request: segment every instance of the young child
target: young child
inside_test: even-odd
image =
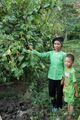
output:
[[[50,61],[50,65],[48,74],[49,84],[49,94],[51,98],[51,100],[53,107],[52,111],[56,112],[59,108],[62,108],[63,102],[62,98],[63,96],[63,85],[61,85],[61,80],[63,79],[64,75],[64,61],[65,53],[62,51],[61,50],[63,43],[63,39],[64,41],[63,37],[58,37],[54,38],[52,42],[54,49],[52,51],[41,53],[37,51],[32,49],[32,46],[29,46],[29,49],[31,49],[33,54],[34,54],[42,58],[48,58]]]
[[[65,58],[65,77],[63,90],[64,94],[64,101],[68,103],[68,113],[69,117],[68,115],[68,120],[72,120],[71,117],[73,113],[74,109],[73,111],[74,97],[75,95],[77,98],[78,94],[78,88],[76,79],[75,75],[75,71],[73,67],[74,60],[74,56],[71,54],[67,54]]]

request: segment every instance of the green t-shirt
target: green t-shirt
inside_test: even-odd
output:
[[[65,74],[64,87],[63,89],[64,93],[64,100],[69,103],[73,103],[74,101],[74,91],[75,93],[74,88],[74,84],[76,81],[75,73],[75,69],[73,67],[70,69],[65,68]]]
[[[48,73],[48,78],[54,80],[61,80],[64,75],[64,61],[65,53],[63,51],[57,52],[53,50],[54,51],[52,51],[41,53],[35,50],[33,50],[32,53],[42,58],[48,58],[50,61],[50,65]]]

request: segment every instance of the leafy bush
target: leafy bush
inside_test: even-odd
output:
[[[20,80],[22,80],[24,75],[24,70],[26,73],[28,77],[28,74],[30,71],[33,77],[35,73],[39,79],[39,71],[44,71],[44,68],[42,68],[43,64],[43,63],[38,64],[39,62],[39,58],[34,56],[26,49],[24,44],[29,42],[33,43],[34,48],[35,48],[40,51],[44,51],[50,50],[52,38],[56,35],[62,35],[66,36],[68,33],[69,37],[72,33],[73,29],[71,29],[70,25],[71,21],[70,18],[73,20],[74,17],[74,19],[79,15],[78,10],[77,12],[75,7],[74,9],[74,4],[69,5],[64,2],[55,0],[54,1],[50,0],[35,0],[37,1],[29,0],[25,0],[27,1],[21,0],[8,0],[4,1],[1,0],[0,5],[0,53],[1,51],[0,59],[1,57],[0,66],[0,82],[2,82],[11,81],[13,77],[14,78]],[[78,31],[78,27],[79,21],[77,25],[75,21],[76,26],[75,24],[74,30],[76,31],[76,28]],[[70,34],[69,36],[68,29],[70,29]],[[74,20],[72,23],[72,28],[74,24]],[[64,10],[65,6],[67,8]],[[64,32],[66,28],[66,33]],[[68,10],[70,10],[69,14],[68,11]],[[79,39],[79,35],[77,35],[78,37]],[[75,11],[75,15],[74,13]],[[68,19],[67,17],[68,15]]]

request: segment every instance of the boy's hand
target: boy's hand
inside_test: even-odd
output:
[[[61,85],[64,85],[64,82],[65,78],[63,77],[62,76]]]
[[[77,81],[74,85],[75,91],[75,95],[74,93],[75,97],[78,97],[78,86]]]
[[[78,92],[75,92],[75,97],[78,97]]]
[[[61,85],[65,84],[64,83],[64,80],[61,80]]]

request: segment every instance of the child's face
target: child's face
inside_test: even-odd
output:
[[[66,67],[70,68],[72,66],[73,62],[71,58],[67,57],[65,59],[65,63]]]
[[[61,49],[62,45],[59,41],[56,40],[54,43],[54,48],[57,52],[58,51]]]

